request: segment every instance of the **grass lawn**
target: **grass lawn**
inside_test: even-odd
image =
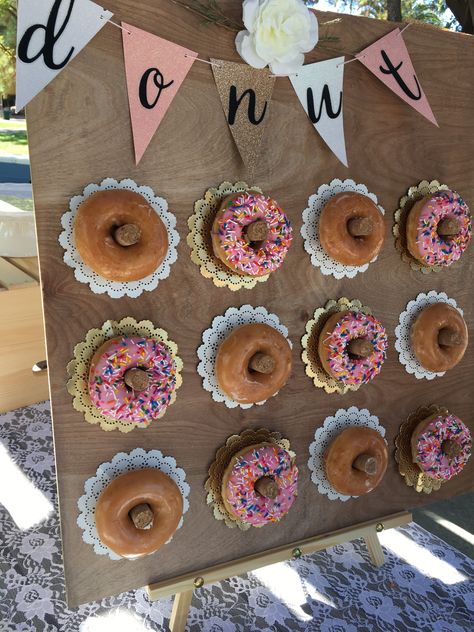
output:
[[[12,154],[24,156],[28,156],[28,144],[26,131],[9,131],[0,133],[0,154]]]
[[[21,210],[30,211],[34,210],[33,200],[28,198],[22,198],[14,196],[4,195],[6,196],[1,196],[2,200],[11,204]]]
[[[20,120],[15,119],[7,120],[0,117],[0,129],[26,130],[26,119]]]

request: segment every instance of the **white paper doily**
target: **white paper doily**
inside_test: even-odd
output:
[[[113,560],[123,559],[100,541],[95,524],[95,509],[98,497],[108,484],[120,475],[127,472],[147,468],[155,468],[167,475],[178,485],[183,499],[183,517],[189,508],[189,499],[190,487],[186,481],[185,471],[177,466],[174,458],[169,456],[165,457],[160,450],[155,449],[148,452],[140,448],[136,448],[128,454],[122,452],[115,455],[111,462],[101,464],[97,469],[96,475],[86,480],[84,487],[86,493],[78,499],[79,515],[77,519],[77,524],[83,531],[82,537],[84,542],[92,545],[96,554],[107,555]],[[181,528],[183,521],[182,516],[177,528]],[[167,543],[171,541],[171,537]]]
[[[308,201],[308,206],[303,212],[303,224],[300,231],[304,241],[304,247],[310,256],[312,265],[319,268],[323,275],[331,275],[338,279],[345,277],[351,278],[355,277],[357,273],[367,271],[369,263],[361,266],[347,266],[331,258],[323,249],[319,239],[319,221],[322,210],[331,197],[339,193],[348,191],[360,193],[368,197],[376,204],[383,215],[386,211],[379,205],[376,195],[369,192],[365,184],[357,184],[351,179],[344,180],[334,179],[328,184],[321,185],[315,194],[311,195]],[[376,257],[371,262],[376,261]]]
[[[431,290],[428,294],[420,293],[416,298],[408,303],[406,310],[401,313],[399,319],[399,323],[395,330],[396,339],[395,343],[395,347],[399,354],[400,363],[405,366],[406,371],[411,374],[414,374],[417,379],[423,379],[431,380],[437,377],[443,376],[446,372],[431,372],[425,369],[417,360],[411,346],[411,328],[416,318],[421,311],[429,305],[440,302],[448,304],[457,309],[462,316],[464,312],[458,307],[455,300],[449,298],[444,292],[438,293]]]
[[[147,186],[140,186],[130,179],[124,179],[119,182],[111,178],[106,178],[99,184],[90,184],[85,187],[82,195],[72,197],[70,201],[70,210],[62,215],[61,224],[64,229],[59,236],[59,242],[65,251],[63,259],[67,265],[74,269],[75,278],[80,282],[88,284],[91,290],[97,294],[107,293],[111,298],[118,298],[125,296],[135,298],[141,295],[143,291],[153,291],[158,285],[159,281],[169,276],[170,272],[170,267],[177,259],[177,248],[180,238],[176,228],[176,218],[168,209],[167,200],[156,196],[151,188]],[[168,235],[168,251],[161,265],[150,275],[137,281],[125,282],[116,282],[108,280],[96,273],[84,263],[74,244],[74,233],[73,228],[75,216],[80,205],[83,201],[99,190],[110,190],[113,189],[126,189],[140,194],[149,202],[165,225]]]
[[[197,352],[200,361],[197,368],[199,374],[203,379],[203,387],[212,394],[212,398],[217,402],[224,402],[229,409],[239,406],[244,409],[249,408],[255,404],[241,404],[228,398],[219,387],[217,381],[215,373],[215,361],[218,347],[233,330],[242,325],[252,323],[267,324],[280,332],[287,340],[291,348],[292,344],[288,337],[288,329],[280,323],[279,318],[274,314],[269,313],[264,307],[253,307],[249,305],[244,305],[239,308],[230,307],[223,315],[216,316],[213,320],[211,327],[204,331],[202,336],[203,342]],[[263,405],[266,400],[256,404]]]
[[[385,428],[379,424],[378,418],[370,413],[367,409],[360,409],[353,406],[348,409],[339,409],[334,416],[327,417],[324,422],[323,426],[316,429],[314,441],[310,444],[309,449],[310,457],[308,461],[308,466],[311,472],[311,480],[317,487],[319,492],[328,496],[330,500],[338,500],[345,501],[358,496],[349,496],[341,494],[334,489],[326,478],[324,460],[324,454],[334,439],[346,428],[352,426],[368,427],[377,430],[383,438],[385,435]]]

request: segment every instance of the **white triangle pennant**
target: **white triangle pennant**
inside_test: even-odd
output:
[[[19,0],[17,27],[16,110],[20,110],[55,78],[59,73],[89,42],[104,26],[113,14],[89,0]]]
[[[298,98],[318,133],[338,159],[347,167],[348,166],[345,142],[343,120],[343,91],[344,57],[331,59],[306,65],[299,69],[297,73],[289,77]]]

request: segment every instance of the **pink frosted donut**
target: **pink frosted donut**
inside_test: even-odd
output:
[[[230,513],[242,522],[254,526],[262,526],[267,523],[279,521],[290,509],[297,495],[298,470],[290,454],[281,447],[270,444],[260,444],[243,450],[235,455],[224,476],[222,486],[222,495],[225,506]],[[263,477],[270,477],[277,483],[278,489],[276,497],[272,499],[263,496],[255,490],[255,483]]]
[[[431,195],[425,197],[415,203],[410,211],[407,221],[407,245],[412,256],[427,266],[449,266],[460,258],[470,242],[472,229],[470,212],[468,207],[461,197],[457,192],[448,190],[440,190]],[[459,226],[459,233],[450,237],[442,237],[437,233],[439,221],[446,219],[457,219]]]
[[[384,327],[374,316],[354,311],[345,311],[331,315],[326,322],[319,337],[318,351],[322,366],[329,375],[340,381],[345,385],[359,386],[368,382],[378,375],[385,359],[388,343],[386,332]],[[350,354],[348,348],[348,342],[355,339],[368,340],[372,345],[374,351],[367,357],[356,358]]]
[[[452,414],[446,415],[435,415],[425,420],[419,424],[412,437],[412,451],[413,459],[424,473],[433,478],[447,480],[460,473],[470,458],[472,446],[472,438],[469,430],[463,422],[456,416]],[[445,441],[453,442],[458,445],[457,454],[452,455],[446,454],[443,445]]]
[[[228,267],[238,273],[251,276],[263,276],[278,269],[282,264],[292,241],[292,229],[285,213],[274,200],[258,193],[242,192],[226,199],[217,214],[213,224],[212,233],[212,242],[215,255]],[[259,219],[267,224],[268,235],[263,242],[249,242],[244,233],[245,227]]]
[[[135,336],[120,336],[107,341],[96,351],[90,365],[88,389],[91,401],[102,414],[113,419],[128,422],[141,422],[160,417],[171,402],[172,394],[176,386],[176,364],[169,349],[162,341]],[[134,391],[126,385],[124,378],[126,372],[134,367],[145,370],[148,377],[148,385],[144,391]]]

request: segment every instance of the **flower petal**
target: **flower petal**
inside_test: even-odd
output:
[[[244,61],[254,68],[263,69],[267,64],[267,62],[257,55],[255,47],[254,37],[247,31],[240,31],[237,35],[235,41],[237,51]]]
[[[314,48],[318,42],[319,37],[318,28],[318,22],[316,16],[313,12],[309,11],[310,17],[310,31],[306,42],[302,43],[301,52],[308,52]]]
[[[245,27],[248,31],[252,32],[256,21],[257,14],[259,10],[259,0],[245,0],[243,3],[242,15],[243,21]]]
[[[296,73],[302,66],[304,62],[304,56],[302,53],[298,53],[291,61],[283,62],[276,61],[272,61],[269,65],[271,70],[273,74],[287,76],[287,75]]]

